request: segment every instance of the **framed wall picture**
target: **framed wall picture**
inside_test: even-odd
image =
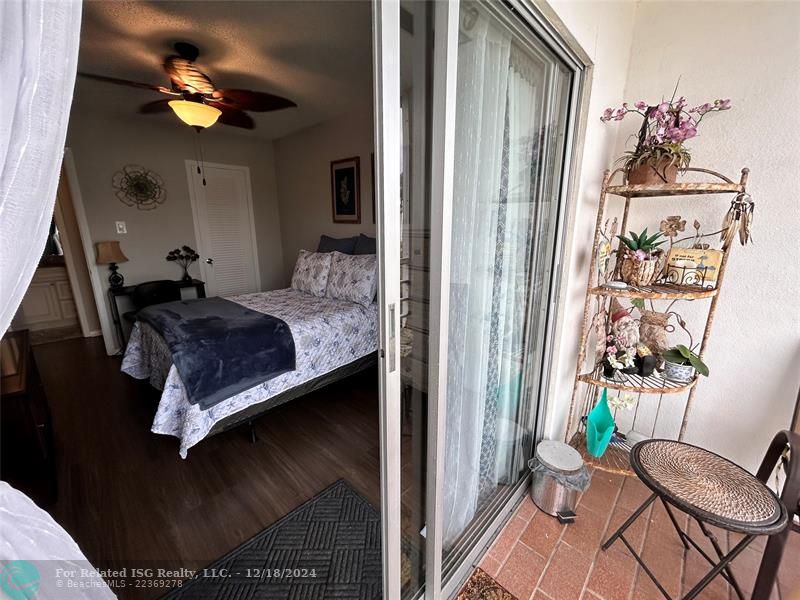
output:
[[[334,223],[349,223],[360,224],[361,220],[360,201],[360,157],[352,157],[331,162],[332,210]]]

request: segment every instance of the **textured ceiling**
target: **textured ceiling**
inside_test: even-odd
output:
[[[270,113],[250,113],[256,121],[256,131],[245,131],[220,125],[228,132],[240,131],[243,135],[277,138],[357,108],[370,106],[372,97],[371,7],[369,1],[245,1],[111,2],[85,1],[80,48],[79,71],[169,86],[169,81],[161,66],[164,56],[171,53],[175,41],[188,41],[198,46],[201,53],[197,62],[218,87],[243,88],[273,93],[292,99],[299,107]],[[162,97],[158,93],[77,78],[74,110],[92,111],[183,126],[173,114],[136,115],[137,106]]]

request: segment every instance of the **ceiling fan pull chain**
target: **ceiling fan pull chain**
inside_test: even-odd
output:
[[[204,161],[202,149],[202,142],[199,135],[202,130],[198,127],[196,130],[198,137],[195,138],[196,142],[196,148],[199,159],[197,165],[198,174],[202,176],[202,184],[205,188],[206,184],[206,180],[204,174]]]

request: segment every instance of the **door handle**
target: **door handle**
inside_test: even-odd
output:
[[[206,258],[205,261],[207,264],[212,265],[213,263],[213,258]]]
[[[388,373],[395,372],[396,366],[395,340],[396,338],[396,307],[394,303],[389,305],[388,326],[389,329],[388,334]]]

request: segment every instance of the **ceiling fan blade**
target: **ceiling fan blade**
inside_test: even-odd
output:
[[[193,62],[182,57],[173,55],[166,58],[164,62],[163,67],[175,85],[182,90],[204,94],[211,94],[216,89],[213,83],[208,76],[199,69]]]
[[[128,80],[93,74],[80,72],[77,74],[82,77],[113,84],[150,90],[166,94],[177,96],[181,94],[166,87],[144,83],[136,82]]]
[[[212,97],[209,100],[218,104],[223,104],[233,108],[250,111],[259,112],[265,112],[278,110],[286,108],[297,107],[296,103],[286,98],[267,93],[240,89],[218,89],[212,93]]]
[[[216,103],[214,106],[220,110],[222,114],[219,117],[218,122],[228,125],[251,130],[255,128],[255,123],[251,116],[239,109],[229,107],[222,104]]]
[[[168,103],[172,100],[166,99],[162,99],[147,103],[140,106],[138,110],[139,114],[151,114],[158,113],[167,112],[171,109]]]

